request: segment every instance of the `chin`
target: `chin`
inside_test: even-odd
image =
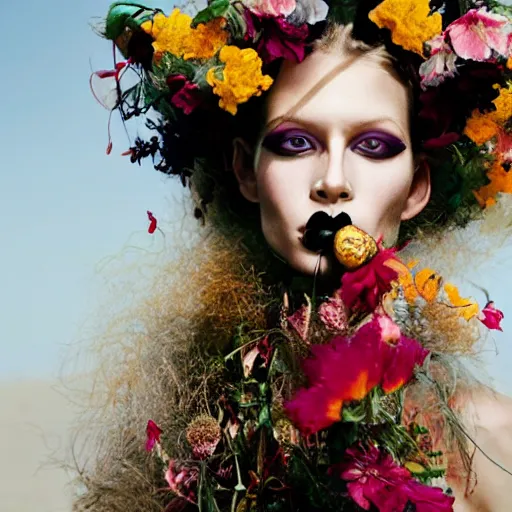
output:
[[[340,267],[333,255],[320,255],[312,252],[302,247],[301,250],[287,258],[285,258],[290,266],[296,271],[304,275],[313,277],[315,274],[320,277],[329,279],[330,278],[336,279],[341,273]]]

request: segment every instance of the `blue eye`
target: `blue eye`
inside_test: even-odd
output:
[[[401,153],[406,149],[406,145],[401,140],[394,136],[383,132],[369,132],[358,136],[351,144],[351,149],[361,155],[369,158],[378,160],[391,158]]]
[[[317,148],[318,145],[313,138],[296,129],[291,130],[275,131],[265,137],[262,144],[265,148],[280,156],[296,156]]]

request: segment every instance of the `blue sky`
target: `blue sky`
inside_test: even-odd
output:
[[[111,68],[111,46],[92,31],[89,25],[92,17],[104,15],[110,3],[106,0],[91,0],[84,2],[27,0],[21,9],[19,2],[6,3],[0,23],[3,43],[1,48],[3,65],[0,95],[4,98],[0,126],[2,157],[0,176],[1,202],[0,229],[3,239],[0,261],[2,269],[0,300],[2,319],[0,326],[0,378],[46,376],[56,372],[65,344],[79,337],[82,323],[93,308],[97,265],[104,257],[118,253],[130,236],[139,231],[143,233],[147,225],[146,210],[151,210],[158,216],[168,207],[166,197],[174,192],[181,193],[178,185],[153,171],[150,165],[139,167],[118,155],[128,147],[128,140],[119,123],[114,123],[114,151],[106,157],[108,112],[94,101],[89,88],[90,70]]]
[[[0,231],[2,235],[0,303],[0,379],[46,377],[57,375],[67,345],[80,338],[82,327],[98,305],[99,282],[98,265],[107,257],[118,254],[134,235],[141,246],[151,248],[155,240],[145,233],[147,225],[146,210],[151,210],[160,218],[172,216],[168,199],[182,194],[180,185],[154,172],[150,165],[139,167],[118,155],[128,147],[128,141],[119,123],[114,123],[114,151],[106,157],[108,113],[95,102],[89,90],[90,69],[111,68],[111,46],[91,31],[89,23],[94,16],[103,17],[110,3],[105,0],[72,1],[68,0],[26,0],[21,8],[17,2],[5,3],[0,21],[3,43],[1,50],[3,68],[0,93],[4,99],[0,125],[2,160],[0,171]],[[508,334],[498,337],[499,357],[490,356],[492,374],[502,389],[512,391],[511,349],[512,305],[506,304],[512,278],[502,273],[508,264],[480,278],[479,283],[488,288],[507,316],[504,326]],[[166,10],[173,4],[169,0],[157,3]]]

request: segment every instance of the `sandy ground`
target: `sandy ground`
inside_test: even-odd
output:
[[[69,427],[75,416],[73,407],[56,389],[57,385],[49,381],[21,381],[17,382],[0,382],[0,512],[69,512],[71,508],[71,491],[69,485],[70,477],[65,471],[56,467],[54,457],[62,458],[69,443]]]

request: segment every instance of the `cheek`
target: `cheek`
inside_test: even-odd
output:
[[[352,176],[355,181],[354,188],[358,216],[361,220],[362,225],[360,227],[367,230],[374,236],[386,235],[391,232],[395,233],[399,226],[402,213],[406,206],[412,181],[412,157],[405,156],[393,161],[376,163],[372,162],[360,163],[357,175]]]
[[[304,159],[292,160],[272,158],[263,152],[256,171],[256,177],[262,217],[263,221],[272,219],[283,223],[294,223],[298,214],[305,201],[309,200],[310,187],[308,169],[309,165]]]

